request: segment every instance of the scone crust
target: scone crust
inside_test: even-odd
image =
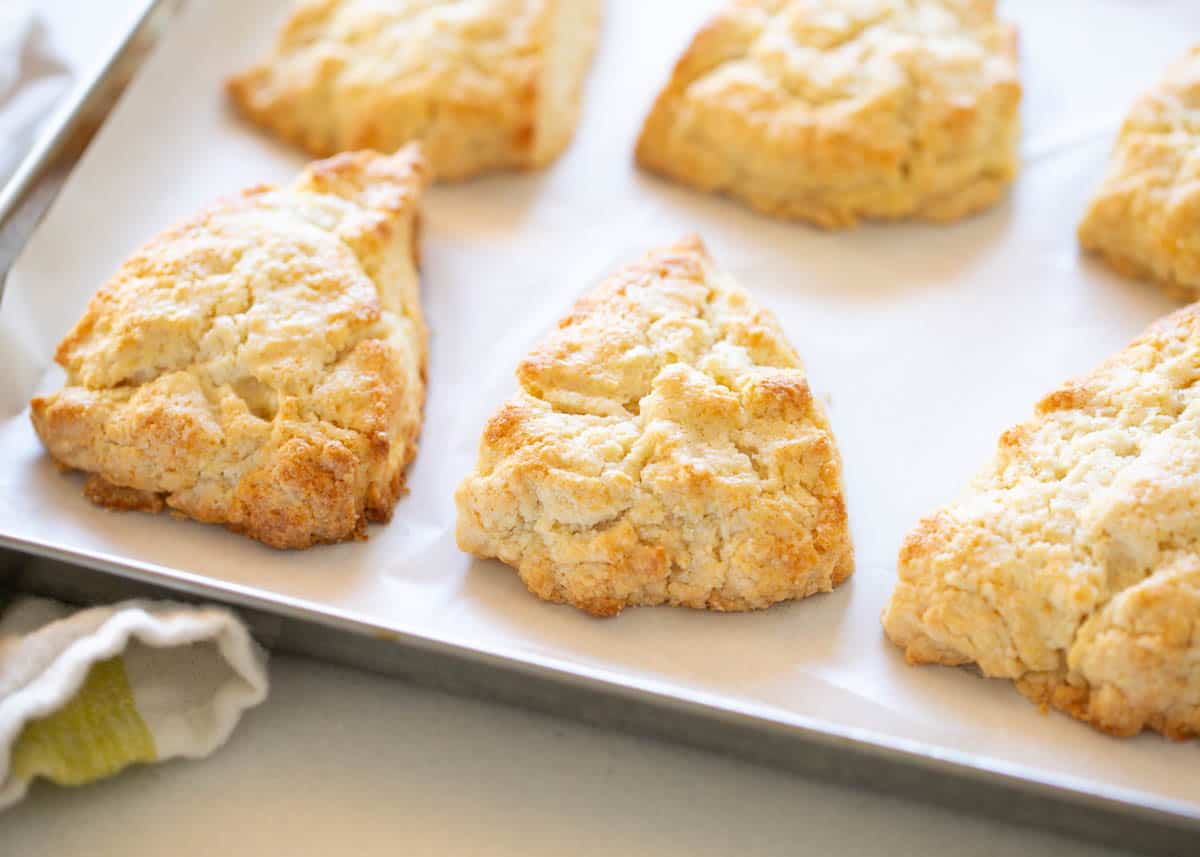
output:
[[[862,219],[914,218],[938,222],[954,221],[996,203],[1016,174],[1020,96],[1014,28],[996,19],[992,0],[874,0],[865,4],[833,0],[735,0],[700,31],[680,60],[645,121],[635,152],[641,166],[701,190],[728,194],[771,216],[803,220],[827,228],[852,226]]]
[[[843,499],[840,457],[823,409],[811,393],[801,363],[774,318],[715,268],[699,239],[689,238],[615,274],[576,306],[518,368],[519,391],[486,423],[476,468],[457,489],[458,545],[465,551],[513,565],[533,593],[546,600],[571,604],[598,616],[614,615],[626,606],[665,604],[720,610],[750,610],[832,589],[853,572],[853,555]]]
[[[1187,301],[1200,297],[1200,186],[1195,179],[1200,168],[1200,127],[1194,118],[1200,107],[1200,46],[1171,66],[1156,87],[1137,101],[1122,125],[1106,176],[1080,224],[1078,234],[1081,245],[1125,277],[1155,281],[1169,293]]]
[[[215,205],[146,243],[93,298],[81,320],[60,344],[55,358],[68,372],[63,390],[31,401],[32,425],[50,453],[61,465],[90,473],[84,493],[95,502],[117,509],[171,510],[201,521],[219,523],[277,548],[299,548],[363,536],[368,521],[387,521],[404,487],[404,470],[415,454],[425,392],[426,334],[417,285],[416,224],[419,199],[429,175],[415,145],[389,157],[370,152],[349,153],[311,164],[289,188],[257,187]]]
[[[1039,402],[1034,417],[1004,433],[994,457],[959,501],[922,520],[906,538],[899,554],[899,582],[883,615],[884,630],[912,663],[976,664],[986,676],[1013,678],[1021,692],[1040,704],[1059,708],[1113,735],[1132,735],[1148,728],[1180,740],[1200,732],[1200,486],[1200,309],[1194,306],[1167,317],[1090,374],[1068,383]]]
[[[298,0],[268,56],[226,83],[231,101],[244,116],[318,158],[349,150],[368,149],[389,152],[411,141],[419,141],[436,178],[461,179],[496,170],[535,168],[549,163],[567,147],[577,123],[584,81],[598,35],[602,0],[471,0],[467,2],[400,0],[386,4],[361,0]]]

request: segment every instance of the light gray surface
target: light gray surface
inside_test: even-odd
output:
[[[266,705],[250,713],[227,747],[210,759],[139,769],[102,784],[71,790],[39,785],[26,802],[0,818],[0,853],[95,857],[108,854],[240,857],[244,855],[456,854],[541,855],[620,853],[625,855],[790,854],[948,854],[993,857],[1045,854],[1067,857],[1121,853],[959,816],[917,805],[822,786],[738,762],[415,688],[400,682],[298,659],[277,658],[272,665],[274,688]]]

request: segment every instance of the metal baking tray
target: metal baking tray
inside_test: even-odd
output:
[[[237,575],[211,576],[183,564],[155,562],[155,545],[140,555],[136,537],[115,544],[122,549],[73,544],[45,532],[21,532],[0,522],[0,587],[56,596],[75,603],[97,603],[141,594],[221,601],[239,608],[260,640],[270,647],[378,671],[454,692],[480,696],[629,731],[715,750],[853,788],[865,788],[1151,853],[1179,855],[1200,849],[1200,800],[1173,800],[1092,777],[1023,764],[946,741],[912,739],[885,728],[886,707],[871,711],[880,728],[813,709],[774,704],[702,683],[670,680],[669,656],[649,669],[629,669],[605,661],[583,645],[607,637],[636,641],[697,634],[704,647],[720,648],[722,635],[733,642],[732,660],[755,658],[755,625],[770,624],[773,641],[794,640],[798,651],[809,641],[790,629],[817,623],[824,634],[849,646],[880,647],[884,664],[890,654],[874,634],[838,635],[838,626],[858,602],[872,608],[886,590],[891,570],[873,546],[888,540],[857,523],[871,503],[863,500],[865,478],[856,470],[853,392],[823,349],[845,359],[821,333],[846,307],[819,308],[826,295],[809,292],[799,305],[817,313],[812,323],[797,322],[797,307],[785,303],[784,326],[802,325],[804,335],[795,337],[819,389],[834,389],[830,408],[850,474],[850,505],[861,562],[856,580],[836,594],[750,616],[707,619],[670,610],[640,611],[609,623],[578,617],[565,608],[537,604],[500,568],[469,572],[474,594],[496,603],[511,596],[521,606],[511,616],[513,624],[545,622],[581,639],[578,651],[567,655],[520,641],[521,627],[512,632],[519,644],[502,645],[453,629],[443,631],[418,623],[388,620],[383,613],[348,608],[333,595],[323,602],[276,585]],[[103,138],[85,155],[86,143],[158,35],[180,36],[165,24],[183,5],[173,0],[150,0],[97,76],[79,85],[0,197],[0,276],[6,275],[79,158],[111,158],[114,142]],[[859,280],[846,286],[864,318],[880,298],[859,282],[885,273],[904,277],[908,265],[914,281],[932,274],[958,275],[952,264],[945,273],[910,254],[909,245],[926,237],[918,228],[867,229],[853,236],[818,236],[803,227],[765,223],[720,200],[708,200],[634,176],[632,192],[664,198],[633,219],[632,231],[658,235],[653,221],[689,219],[710,233],[734,235],[765,245],[732,261],[732,269],[750,285],[779,275],[760,261],[771,245],[799,244],[790,263],[811,251],[858,266]],[[489,220],[496,199],[523,207],[517,216],[544,225],[563,216],[554,206],[574,197],[569,186],[581,160],[627,157],[627,139],[596,140],[609,118],[593,116],[581,126],[574,167],[557,167],[542,178],[501,179],[437,190],[431,202],[430,232],[443,243],[441,263],[436,252],[425,283],[466,272],[443,260],[461,246],[446,236],[456,229],[475,230],[486,239],[501,228]],[[952,670],[916,669],[896,665],[886,679],[917,682],[915,693],[984,696],[1016,745],[1028,737],[1021,730],[1049,729],[1100,753],[1114,752],[1132,760],[1176,754],[1178,771],[1196,767],[1195,745],[1168,745],[1154,737],[1116,743],[1056,715],[1041,717],[1002,682],[986,683]],[[1003,390],[992,390],[1011,423],[1040,392],[1062,378],[1065,366],[1083,370],[1167,306],[1138,289],[1089,271],[1116,310],[1130,314],[1130,328],[1118,328],[1095,316],[1086,317],[1073,341],[1080,351]],[[545,267],[526,274],[545,290],[545,308],[530,309],[528,321],[499,337],[488,361],[507,366],[583,287],[635,251],[627,235],[590,257],[581,249],[604,243],[605,228],[599,227],[578,237],[551,231],[544,241],[570,245],[579,261],[564,278],[574,285],[558,288]],[[198,525],[164,519],[118,517],[80,507],[77,484],[56,474],[45,479],[51,498],[72,521],[157,534],[187,546],[219,540],[232,565],[254,555],[235,538],[219,532],[197,536]],[[939,248],[958,243],[987,259],[990,245],[1003,243],[1013,221],[1028,216],[1029,203],[1018,186],[1015,200],[970,225],[936,233]],[[1111,118],[1093,124],[1058,129],[1027,144],[1026,161],[1040,166],[1078,145],[1090,146],[1092,167],[1107,147],[1095,139],[1113,129]],[[285,177],[301,160],[230,119],[223,128],[242,137],[235,152],[255,161],[246,172],[256,180]],[[964,416],[960,440],[948,438],[929,458],[945,457],[963,481],[997,432],[994,416],[973,420]],[[447,432],[426,430],[424,458],[432,445],[477,431],[481,417],[507,389],[506,368],[478,383],[481,402]],[[257,30],[256,48],[272,28],[282,0],[231,3],[217,0],[230,18],[230,31]],[[916,495],[897,519],[911,518],[947,497],[944,483],[909,488]],[[613,12],[606,26],[604,51],[610,55],[593,74],[602,75],[620,38],[612,34],[631,23],[627,12]],[[382,539],[376,527],[368,544],[316,549],[334,566]],[[151,203],[128,233],[144,235],[171,219]],[[432,385],[444,376],[462,384],[461,367],[435,349]],[[0,476],[0,504],[39,503],[45,498],[19,498],[12,493],[15,482]],[[797,675],[795,684],[831,694],[863,692],[861,688],[839,689],[837,678],[804,684]],[[678,25],[663,56],[677,52],[700,10]],[[194,4],[183,9],[193,20],[179,24],[197,34],[211,11]],[[54,211],[43,228],[60,235],[71,213]],[[419,539],[423,530],[403,521],[404,500],[394,527]],[[114,243],[114,262],[133,245],[123,233]],[[264,157],[279,161],[272,176],[258,175]],[[503,241],[497,241],[494,269],[504,275]],[[170,58],[150,55],[160,66],[146,77],[161,78]],[[26,308],[27,295],[20,307],[0,307],[0,321]],[[222,57],[223,66],[232,69],[249,54]],[[984,287],[963,301],[982,299],[986,313],[989,292]],[[68,296],[73,302],[99,281],[97,277]],[[718,238],[719,249],[729,253],[736,241]],[[1114,1],[1113,19],[1130,12]],[[548,197],[549,213],[537,209],[539,197]],[[653,47],[636,41],[628,50],[645,51]],[[615,212],[597,209],[593,214],[601,221]],[[268,7],[271,14],[254,14],[245,8]],[[626,651],[627,663],[637,663],[639,653]],[[923,460],[912,461],[912,473],[922,472]],[[193,157],[207,148],[199,146],[184,153]],[[184,41],[157,52],[178,51]],[[180,214],[194,203],[177,203]],[[974,267],[970,276],[987,281]],[[21,459],[15,469],[34,466]]]

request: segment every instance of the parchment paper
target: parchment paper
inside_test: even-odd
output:
[[[428,406],[422,447],[392,524],[372,527],[369,541],[283,554],[214,527],[169,518],[105,512],[80,496],[81,478],[58,473],[35,441],[24,406],[30,395],[61,383],[52,350],[94,291],[140,242],[214,198],[245,185],[289,179],[305,159],[236,120],[222,98],[221,81],[267,45],[286,0],[193,1],[119,106],[12,273],[0,317],[0,353],[7,376],[0,388],[0,536],[234,586],[326,613],[708,700],[730,708],[791,722],[825,723],[971,756],[993,769],[1023,768],[1037,777],[1138,794],[1138,799],[1200,815],[1200,747],[1158,739],[1111,740],[1059,714],[1042,715],[1003,681],[985,681],[963,670],[909,667],[883,638],[877,617],[893,585],[897,545],[920,515],[953,498],[989,454],[1001,430],[1026,417],[1039,396],[1117,349],[1174,304],[1150,287],[1118,278],[1077,254],[1074,228],[1101,173],[1120,117],[1133,99],[1200,35],[1200,3],[1070,0],[1001,4],[1021,26],[1025,166],[1008,202],[957,226],[886,225],[833,234],[761,218],[735,205],[643,176],[632,166],[631,149],[640,121],[678,53],[716,2],[611,0],[577,138],[563,159],[545,172],[434,188],[426,206],[423,297],[433,333]],[[694,229],[707,240],[716,258],[777,314],[807,363],[813,388],[825,395],[845,463],[858,573],[835,593],[753,614],[723,615],[672,609],[636,609],[606,621],[538,601],[499,563],[471,561],[454,548],[452,492],[471,463],[485,417],[513,390],[512,369],[525,351],[575,298],[616,266]]]

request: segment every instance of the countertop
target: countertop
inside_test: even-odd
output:
[[[374,854],[433,855],[548,855],[619,853],[625,855],[889,855],[944,854],[1002,857],[1106,855],[1119,853],[873,794],[825,786],[715,755],[599,730],[498,705],[447,696],[381,677],[302,659],[278,657],[271,664],[273,687],[268,702],[248,714],[228,745],[206,761],[169,763],[131,770],[109,781],[73,790],[38,784],[25,802],[0,817],[0,854],[11,855],[157,857]]]

